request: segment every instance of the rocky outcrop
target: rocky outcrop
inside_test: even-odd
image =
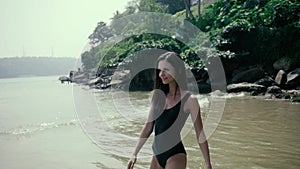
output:
[[[291,70],[292,68],[292,60],[290,59],[288,59],[284,57],[282,58],[281,58],[275,62],[273,63],[273,67],[275,71],[283,70],[283,71],[287,72]]]
[[[61,82],[61,83],[68,82],[69,83],[71,81],[69,77],[65,76],[60,76],[59,79]]]
[[[261,65],[242,65],[239,67],[232,68],[230,73],[225,71],[226,77],[226,82],[220,82],[220,78],[212,73],[207,71],[206,69],[198,70],[191,70],[191,76],[187,76],[189,81],[192,80],[196,80],[196,85],[193,85],[192,88],[198,88],[199,93],[208,93],[212,92],[214,85],[220,84],[226,87],[224,92],[232,93],[241,92],[248,92],[252,95],[263,95],[267,98],[286,99],[293,101],[300,101],[300,67],[290,71],[292,63],[287,60],[282,59],[277,61],[273,64],[274,73],[270,73],[269,69],[265,70]],[[91,72],[79,72],[72,71],[69,78],[70,82],[73,82],[90,86],[91,88],[104,89],[110,87],[117,89],[124,89],[132,91],[148,91],[152,90],[154,79],[154,69],[152,68],[146,69],[139,72],[134,68],[142,65],[131,65],[126,68],[126,66],[117,68],[110,68],[100,67]],[[61,77],[60,80],[64,81],[68,80],[68,77]],[[225,70],[229,70],[228,68],[224,68]],[[210,69],[211,71],[216,69]]]
[[[235,75],[233,77],[231,81],[231,83],[238,83],[245,82],[252,83],[260,79],[265,77],[265,73],[263,69],[259,67],[253,67],[255,68],[250,68],[250,69],[239,72]]]
[[[115,71],[113,75],[111,77],[112,80],[110,81],[109,85],[113,87],[113,88],[124,89],[126,85],[127,88],[129,86],[125,84],[128,84],[130,82],[131,76],[131,71],[129,70],[118,70],[116,71]]]
[[[281,70],[280,69],[276,76],[275,81],[279,86],[284,87],[284,86],[287,81],[287,73],[286,75],[285,71]]]
[[[263,78],[258,80],[258,81],[255,82],[255,84],[262,85],[266,87],[268,87],[276,85],[276,82],[269,76],[267,76]]]
[[[300,89],[300,68],[298,68],[288,73],[287,76],[286,87],[289,88]]]
[[[267,98],[280,99],[287,99],[292,101],[299,102],[300,100],[300,90],[299,92],[300,86],[300,67],[288,73],[283,70],[278,70],[278,71],[274,79],[267,75],[263,77],[261,72],[257,69],[253,69],[245,70],[241,72],[236,74],[230,82],[248,81],[246,82],[236,83],[232,83],[227,86],[227,92],[231,93],[242,92],[249,92],[253,95],[263,95]],[[242,77],[247,76],[255,75],[254,72],[258,72],[258,77],[262,78],[253,83],[249,83],[249,81],[253,81],[256,77],[250,78],[252,77]]]
[[[265,86],[261,85],[260,85],[253,83],[241,82],[243,83],[232,84],[228,85],[227,88],[227,92],[231,93],[234,92],[250,92],[261,93],[265,92],[267,88]]]

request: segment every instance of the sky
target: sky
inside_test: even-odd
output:
[[[0,58],[7,57],[40,56],[65,57],[70,57],[79,58],[82,52],[85,50],[88,43],[88,37],[93,31],[99,21],[104,21],[108,24],[116,11],[123,12],[125,8],[130,0],[0,0]]]

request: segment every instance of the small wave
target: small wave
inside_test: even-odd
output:
[[[23,126],[12,129],[0,131],[0,135],[15,136],[26,136],[39,132],[51,129],[70,126],[75,126],[78,124],[78,120],[74,119],[67,122],[59,122],[61,123],[55,122],[44,122],[39,124]]]
[[[222,91],[217,90],[215,91],[214,91],[208,94],[210,97],[214,97],[229,98],[236,98],[249,96],[249,93],[245,92],[231,93],[222,92]]]

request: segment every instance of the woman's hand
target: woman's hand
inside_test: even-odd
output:
[[[127,169],[133,169],[135,162],[136,164],[136,158],[137,160],[136,156],[132,156],[130,160],[128,162]]]

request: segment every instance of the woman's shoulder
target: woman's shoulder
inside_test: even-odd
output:
[[[186,102],[194,102],[198,100],[196,95],[191,92],[191,91],[186,90],[181,92],[184,93],[182,95],[182,99],[186,100]]]
[[[198,99],[197,95],[196,95],[189,91],[186,91],[186,94],[184,94],[188,96],[187,103],[192,106],[195,106],[193,105],[198,104]]]
[[[192,98],[193,99],[198,97],[190,91],[186,90],[183,90],[182,93],[183,93],[182,96],[185,97]]]
[[[193,94],[190,92],[186,94],[189,95],[189,96],[186,101],[185,104],[185,111],[190,112],[196,112],[199,108],[200,107],[198,101],[197,95]]]

